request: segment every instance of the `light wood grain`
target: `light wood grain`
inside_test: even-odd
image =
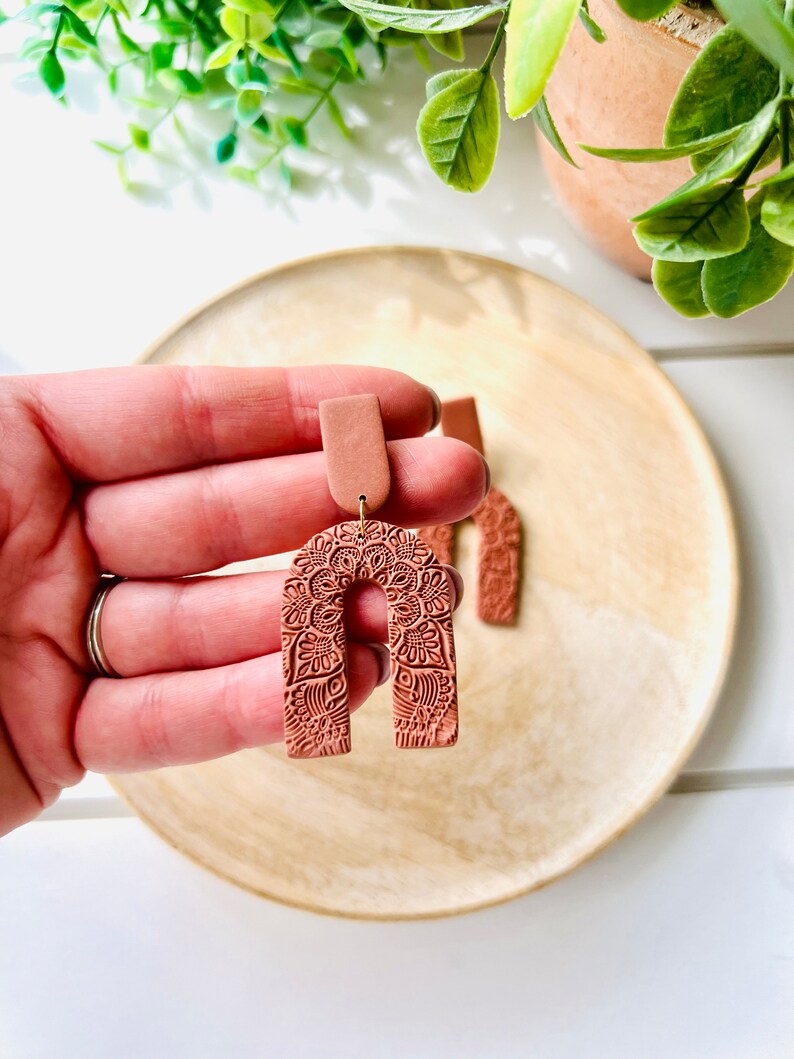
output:
[[[156,363],[301,364],[316,362],[378,363],[406,370],[435,387],[443,397],[476,393],[494,481],[513,501],[523,521],[526,542],[519,622],[512,630],[478,623],[469,598],[455,617],[460,681],[460,741],[452,751],[414,752],[393,749],[388,687],[353,718],[353,753],[342,759],[289,762],[282,747],[255,750],[201,765],[115,778],[116,787],[144,819],[172,844],[218,873],[252,890],[300,906],[336,914],[382,918],[444,915],[498,902],[541,885],[572,869],[631,825],[671,782],[705,725],[725,669],[735,622],[737,578],[734,532],[722,481],[710,450],[687,407],[653,361],[622,331],[586,304],[554,285],[510,265],[456,252],[393,248],[342,253],[299,262],[253,280],[206,307],[166,336],[148,355]],[[460,569],[473,582],[474,530],[467,525],[459,535]],[[284,556],[258,565],[284,565]]]

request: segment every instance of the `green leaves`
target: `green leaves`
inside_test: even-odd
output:
[[[739,126],[693,141],[689,141],[673,146],[657,148],[603,148],[582,144],[578,144],[584,151],[595,156],[622,162],[655,162],[672,160],[724,145],[735,139],[744,126]]]
[[[59,99],[63,97],[65,86],[65,77],[63,69],[54,51],[50,50],[46,52],[39,62],[38,69],[39,77],[52,95]]]
[[[749,235],[749,219],[743,193],[728,183],[700,191],[683,202],[678,202],[664,209],[655,208],[647,213],[651,215],[638,224],[634,234],[639,247],[650,255],[667,261],[682,262],[702,260],[732,254],[744,247]]]
[[[496,3],[467,7],[446,11],[440,11],[432,9],[424,10],[378,3],[373,0],[340,0],[347,9],[379,26],[384,26],[408,32],[427,34],[432,33],[445,33],[466,28],[506,9],[507,3]]]
[[[766,230],[773,238],[790,246],[794,246],[794,178],[785,181],[775,183],[768,187],[764,194],[761,212],[761,222]]]
[[[200,94],[203,90],[201,83],[193,73],[183,68],[166,68],[157,71],[157,79],[165,88],[179,95],[183,94],[194,95]]]
[[[150,146],[149,134],[147,130],[135,124],[129,124],[128,129],[133,145],[138,149],[144,151],[148,151]]]
[[[576,168],[580,168],[571,156],[558,131],[550,113],[544,95],[532,110],[532,116],[537,126],[546,139],[565,161]]]
[[[220,15],[220,22],[223,29],[233,41],[242,42],[263,41],[273,33],[275,28],[274,24],[270,17],[264,13],[250,14],[240,11],[236,7],[224,6]]]
[[[647,21],[661,16],[674,7],[677,0],[617,0],[618,4],[626,14],[640,21]]]
[[[717,0],[717,6],[722,14],[760,53],[781,70],[788,79],[794,81],[794,31],[785,23],[782,15],[776,5],[766,0]]]
[[[728,25],[705,45],[684,77],[669,111],[665,127],[664,145],[672,147],[698,141],[749,122],[762,107],[776,96],[778,89],[778,72],[754,49],[736,29]],[[697,171],[711,160],[712,154],[701,155],[704,148],[693,158],[693,168]]]
[[[576,20],[582,0],[512,0],[508,15],[505,66],[505,87],[506,107],[509,118],[517,119],[529,112],[538,102],[543,94],[545,86]]]
[[[769,136],[773,129],[777,108],[777,101],[770,101],[741,130],[734,140],[698,173],[673,193],[634,219],[641,220],[652,217],[689,200],[697,193],[714,187],[721,180],[735,176],[750,163],[759,161],[769,141]]]
[[[701,287],[701,280],[703,269],[703,261],[675,262],[655,259],[652,268],[652,280],[657,293],[681,315],[690,318],[696,318],[709,315],[709,310],[705,303]]]
[[[480,190],[487,181],[493,166],[499,134],[499,102],[496,82],[490,73],[482,70],[453,71],[457,76],[448,76],[448,84],[431,79],[433,87],[428,89],[429,98],[419,115],[417,131],[421,147],[430,166],[443,181],[459,191],[472,192]]]
[[[707,261],[703,267],[702,286],[704,301],[710,312],[719,317],[734,317],[770,299],[782,289],[794,269],[794,247],[781,243],[770,235],[762,224],[762,209],[763,193],[759,193],[750,203],[751,221],[749,238],[741,252],[719,260]]]
[[[208,57],[205,64],[205,69],[208,70],[223,68],[233,61],[243,46],[242,41],[230,40],[217,47]]]

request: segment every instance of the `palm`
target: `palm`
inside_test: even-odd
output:
[[[87,662],[80,634],[80,619],[85,613],[99,573],[83,528],[72,482],[36,424],[17,405],[12,414],[13,443],[6,442],[6,459],[0,469],[0,506],[7,529],[0,555],[0,713],[2,738],[0,753],[2,802],[13,801],[24,819],[52,801],[63,787],[76,783],[83,771],[73,749],[72,732],[75,713],[87,684]]]
[[[467,515],[483,497],[487,473],[479,455],[459,441],[418,438],[432,424],[432,399],[426,388],[393,371],[337,367],[289,371],[146,368],[5,381],[1,394],[3,433],[0,465],[0,833],[32,817],[88,769],[119,771],[190,762],[281,739],[283,731],[279,640],[280,572],[197,578],[228,563],[297,548],[316,531],[344,517],[327,493],[316,412],[319,399],[357,391],[380,394],[389,442],[394,489],[382,517],[408,526],[454,521]],[[362,703],[379,679],[380,658],[373,645],[385,638],[385,610],[376,594],[364,587],[351,600],[348,626],[351,703]],[[84,643],[85,615],[103,568],[130,578],[109,595],[102,620],[106,652],[124,681],[93,677]]]

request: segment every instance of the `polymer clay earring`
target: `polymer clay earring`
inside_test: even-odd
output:
[[[316,534],[295,555],[284,588],[282,607],[282,656],[285,696],[285,742],[290,758],[310,758],[348,753],[351,746],[346,644],[343,614],[345,590],[355,581],[371,581],[384,588],[387,605],[395,745],[400,748],[452,746],[456,741],[458,726],[455,654],[447,576],[431,548],[412,531],[369,518],[389,498],[390,474],[379,401],[375,394],[329,399],[318,405],[331,496],[343,510],[357,517]]]
[[[514,625],[517,612],[521,538],[521,528],[519,516],[505,494],[492,485],[488,494],[471,516],[479,531],[477,614],[480,619],[489,624]],[[442,403],[441,429],[444,435],[464,441],[484,455],[484,447],[474,397],[463,397]],[[420,530],[418,535],[431,547],[440,562],[448,564],[452,562],[454,549],[454,525],[443,525]]]

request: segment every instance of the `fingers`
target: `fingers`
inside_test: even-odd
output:
[[[421,435],[437,423],[440,407],[435,393],[401,372],[381,368],[323,364],[316,367],[231,369],[211,367],[147,366],[38,376],[17,380],[21,397],[64,464],[78,480],[112,481],[215,462],[312,450],[321,447],[317,404],[324,398],[372,392],[380,397],[387,439]]]
[[[315,533],[350,516],[340,510],[329,494],[322,451],[221,465],[153,478],[96,487],[85,494],[83,510],[86,534],[103,568],[130,577],[173,577],[216,569],[232,562],[299,548]],[[392,482],[390,499],[375,517],[409,527],[455,522],[469,515],[487,492],[488,467],[478,452],[464,443],[444,437],[402,440],[388,443]]]
[[[271,571],[258,573],[190,579],[179,581],[125,582],[116,586],[108,596],[101,616],[104,652],[117,672],[126,677],[177,670],[219,667],[279,651],[281,601],[287,571]],[[387,638],[385,593],[374,584],[360,582],[351,586],[346,597],[345,625],[349,637],[362,643],[386,642]],[[454,610],[462,594],[462,582],[458,573],[447,566],[451,603]]]
[[[99,678],[90,684],[76,717],[75,749],[84,768],[99,772],[134,771],[196,762],[283,740],[284,701],[280,654],[273,654],[233,665],[196,672],[162,674],[118,680]],[[385,648],[350,643],[348,651],[348,672],[351,709],[357,708],[388,675],[388,654]]]

